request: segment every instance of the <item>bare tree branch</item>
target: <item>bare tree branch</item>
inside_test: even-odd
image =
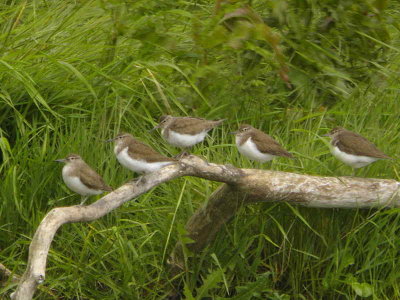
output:
[[[205,205],[196,211],[186,224],[187,235],[193,242],[185,245],[192,253],[198,253],[210,243],[225,223],[234,215],[241,206],[259,202],[285,201],[294,204],[312,207],[331,208],[346,208],[399,207],[400,201],[398,192],[400,181],[349,177],[321,177],[274,171],[250,169],[252,170],[243,170],[245,177],[236,185],[223,184],[210,197]],[[168,262],[170,266],[171,277],[175,276],[184,269],[184,252],[181,244],[177,243]]]
[[[9,281],[12,283],[17,283],[19,280],[19,276],[15,275],[6,267],[2,264],[0,262],[0,286],[5,286],[8,281]]]
[[[29,250],[28,264],[16,290],[12,295],[12,299],[31,299],[38,285],[45,281],[45,270],[49,248],[56,232],[62,224],[95,220],[105,215],[126,202],[148,191],[155,186],[178,177],[187,176],[194,176],[227,184],[216,191],[207,206],[195,213],[188,223],[189,234],[194,241],[190,248],[200,252],[215,235],[223,224],[235,213],[240,202],[249,203],[264,201],[284,201],[312,207],[360,208],[390,206],[400,206],[400,198],[398,194],[399,182],[392,180],[355,178],[351,177],[321,177],[265,170],[247,169],[239,169],[232,166],[209,163],[195,156],[188,156],[175,165],[167,166],[156,172],[146,175],[137,184],[133,182],[127,183],[88,206],[61,207],[52,209],[41,222],[32,240]]]

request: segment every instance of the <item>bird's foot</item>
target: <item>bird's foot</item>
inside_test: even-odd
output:
[[[83,197],[79,205],[79,206],[83,206],[88,198],[89,197]]]
[[[182,151],[182,152],[175,156],[174,158],[178,159],[179,160],[190,155],[190,153],[186,151]]]
[[[146,180],[143,175],[142,176],[135,178],[129,181],[131,183],[133,183],[137,185],[141,184],[145,184],[146,182]]]

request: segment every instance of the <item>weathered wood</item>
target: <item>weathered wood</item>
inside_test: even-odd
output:
[[[167,166],[156,172],[144,176],[141,181],[128,183],[90,205],[86,206],[61,207],[52,209],[41,222],[32,240],[29,250],[28,264],[16,290],[12,295],[12,299],[31,299],[38,285],[45,281],[45,271],[48,253],[51,243],[58,228],[66,223],[91,221],[100,218],[130,200],[135,198],[160,184],[178,177],[187,176],[194,176],[210,180],[226,183],[213,194],[205,207],[199,209],[191,218],[187,224],[188,235],[195,241],[188,246],[191,251],[198,252],[208,244],[219,230],[222,225],[234,215],[241,204],[268,201],[285,201],[296,204],[313,207],[340,208],[366,208],[387,206],[392,207],[400,207],[400,198],[398,194],[399,182],[392,180],[355,178],[351,177],[323,177],[265,170],[247,169],[240,169],[232,166],[209,163],[195,156],[189,156],[182,159],[179,163]],[[179,252],[174,251],[171,260],[174,267],[181,268],[182,261]]]

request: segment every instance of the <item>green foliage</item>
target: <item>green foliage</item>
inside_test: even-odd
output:
[[[331,156],[322,134],[337,125],[359,132],[375,142],[385,152],[395,158],[400,138],[398,89],[399,49],[398,3],[381,0],[302,1],[288,0],[266,1],[122,1],[5,1],[0,6],[0,174],[0,262],[21,275],[25,268],[30,240],[43,217],[52,207],[76,204],[80,200],[61,182],[61,167],[52,161],[76,151],[115,188],[134,176],[116,163],[111,146],[102,142],[121,130],[128,131],[166,155],[175,155],[179,151],[163,142],[158,133],[147,133],[159,116],[166,113],[228,119],[222,127],[214,130],[204,143],[194,148],[193,152],[217,163],[227,163],[246,168],[254,167],[327,176],[347,175],[352,171]],[[399,210],[329,210],[295,207],[285,204],[258,204],[241,210],[203,253],[198,255],[185,251],[186,272],[180,275],[186,299],[353,299],[358,296],[379,299],[400,299],[399,272]],[[166,270],[168,255],[177,241],[189,243],[182,226],[219,184],[195,178],[183,178],[164,184],[97,221],[87,224],[68,224],[59,229],[50,251],[45,287],[37,293],[39,299],[65,298],[118,299],[159,299],[169,294],[171,285]],[[271,134],[296,156],[295,160],[278,159],[269,164],[261,165],[253,163],[239,155],[229,134],[242,122],[249,123]],[[380,161],[359,171],[358,176],[400,179],[398,162]],[[0,295],[8,294],[13,286],[0,287]]]
[[[286,54],[290,59],[291,70],[289,75],[299,93],[303,93],[313,86],[316,93],[321,97],[325,98],[325,103],[330,103],[341,98],[347,98],[361,86],[367,85],[378,77],[373,71],[379,69],[379,65],[386,64],[390,40],[390,25],[397,25],[397,21],[388,16],[386,11],[387,1],[355,1],[351,0],[333,1],[309,1],[283,0],[281,1],[260,1],[260,9],[266,6],[269,11],[265,16],[267,23],[272,23],[283,32],[284,43],[286,44]]]

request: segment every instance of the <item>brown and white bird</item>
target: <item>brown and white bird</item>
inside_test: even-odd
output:
[[[168,115],[164,116],[160,117],[159,123],[154,129],[161,128],[161,133],[164,139],[170,144],[174,146],[178,147],[182,149],[191,147],[198,143],[202,142],[210,130],[219,125],[225,120],[207,120],[202,118],[188,117],[175,117]]]
[[[139,173],[148,173],[153,172],[167,165],[173,164],[177,161],[172,158],[164,156],[157,152],[152,148],[146,144],[134,138],[131,134],[125,133],[121,133],[114,138],[107,141],[114,141],[115,143],[114,152],[120,164],[132,171]]]
[[[279,156],[284,157],[292,158],[294,156],[287,151],[275,140],[267,134],[251,126],[246,124],[241,124],[238,131],[232,133],[236,135],[236,144],[239,152],[247,157],[252,160],[263,162],[269,161]]]
[[[365,166],[380,159],[392,159],[380,150],[372,143],[362,136],[358,134],[340,127],[336,127],[329,132],[330,133],[323,135],[331,137],[331,145],[330,150],[333,155],[338,159],[344,163],[354,168],[360,168]]]
[[[75,154],[69,154],[66,158],[62,159],[57,159],[56,162],[66,163],[62,170],[62,176],[64,181],[68,188],[82,196],[82,200],[80,204],[82,206],[90,195],[97,195],[102,193],[106,191],[112,191],[112,188],[106,184],[101,176],[88,165],[84,161],[79,155]]]

